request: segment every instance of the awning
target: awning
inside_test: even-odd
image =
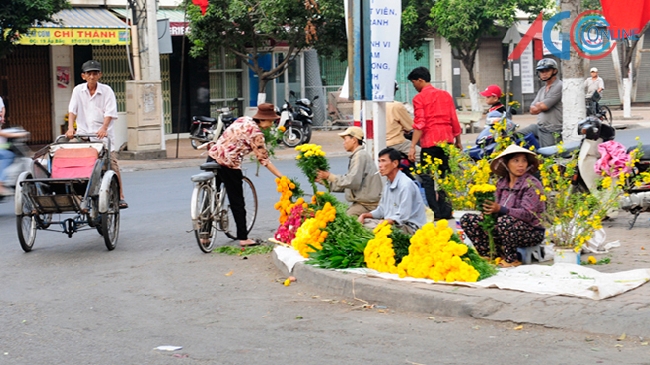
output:
[[[64,10],[52,16],[56,23],[44,23],[31,29],[29,33],[21,36],[17,44],[23,45],[125,45],[130,43],[130,34],[126,24],[106,9],[94,8],[74,8]]]
[[[188,29],[189,31],[189,22],[184,11],[185,10],[173,9],[159,9],[157,12],[157,19],[169,19],[170,29],[170,34],[173,36],[183,36]],[[118,14],[121,18],[131,18],[131,9],[127,10],[124,8],[111,8],[111,10]]]

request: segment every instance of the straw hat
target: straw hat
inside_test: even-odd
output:
[[[539,164],[536,153],[527,149],[514,144],[509,146],[490,163],[490,167],[493,173],[499,176],[503,177],[508,176],[508,172],[506,164],[502,161],[505,156],[523,153],[525,154],[528,161],[529,167],[528,172],[533,173],[537,172]]]
[[[252,116],[253,119],[258,120],[276,120],[280,118],[275,111],[274,105],[269,103],[263,103],[258,106],[258,109],[256,114]]]

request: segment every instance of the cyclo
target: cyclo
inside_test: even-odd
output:
[[[97,134],[73,136],[78,142],[68,140],[63,136],[59,136],[55,142],[36,152],[28,170],[22,173],[17,180],[15,192],[15,212],[17,219],[17,232],[21,247],[26,253],[32,250],[37,230],[45,230],[61,232],[71,237],[74,233],[84,230],[95,229],[103,238],[108,251],[116,247],[119,231],[119,181],[115,172],[111,167],[110,154],[110,140],[100,141],[89,141]]]

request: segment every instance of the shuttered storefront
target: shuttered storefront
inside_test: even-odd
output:
[[[3,98],[6,108],[7,123],[12,126],[21,126],[31,133],[31,144],[41,144],[50,143],[52,138],[52,123],[50,65],[50,55],[48,47],[17,47],[0,64],[0,94]]]

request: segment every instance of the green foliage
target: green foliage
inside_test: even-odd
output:
[[[273,250],[274,246],[272,245],[261,245],[259,246],[254,246],[242,248],[243,247],[227,246],[222,246],[217,248],[212,251],[215,253],[230,255],[237,255],[242,256],[254,254],[268,254]]]
[[[473,71],[476,52],[480,46],[481,38],[485,36],[496,36],[500,31],[511,26],[515,20],[516,10],[519,9],[530,14],[538,14],[542,10],[552,8],[550,0],[488,0],[484,1],[466,0],[437,0],[431,9],[429,25],[438,34],[445,38],[451,45],[454,58],[461,60],[469,74],[471,83],[476,83]]]
[[[26,32],[37,23],[40,24],[45,22],[52,21],[51,16],[64,8],[69,8],[68,0],[3,0],[0,4],[0,28],[1,32],[0,43],[0,57],[3,57],[10,52],[13,47],[12,41],[18,35]]]
[[[394,253],[395,262],[395,266],[399,265],[404,257],[408,255],[409,253],[410,240],[411,236],[405,233],[399,229],[392,229],[389,237],[392,241],[392,245]]]
[[[338,202],[333,203],[329,200],[332,205],[336,207],[337,212],[335,220],[327,225],[326,230],[329,233],[322,245],[322,250],[310,253],[310,259],[305,263],[325,268],[332,268],[336,269],[360,267],[365,267],[364,256],[364,250],[368,241],[374,237],[372,233],[366,229],[358,222],[356,218],[346,214],[347,206]],[[330,196],[335,199],[331,194],[324,194],[318,199]]]
[[[191,25],[190,38],[193,44],[191,52],[194,56],[223,47],[227,53],[236,55],[245,65],[258,75],[260,82],[260,91],[264,90],[267,82],[278,77],[284,73],[289,64],[302,49],[313,46],[318,40],[319,33],[325,26],[325,19],[319,12],[319,2],[311,0],[211,0],[205,15],[201,14],[200,8],[187,1],[187,12]],[[286,57],[270,70],[265,70],[259,63],[259,58],[264,54],[273,52],[280,45],[286,48]]]

